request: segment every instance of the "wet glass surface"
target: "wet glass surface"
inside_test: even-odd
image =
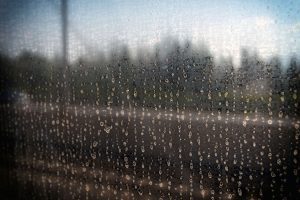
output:
[[[297,9],[297,3],[291,1],[277,10],[273,8],[277,3],[242,3],[226,5],[188,2],[183,8],[182,2],[144,4],[140,2],[88,3],[77,1],[27,1],[23,4],[4,1],[0,12],[6,20],[0,20],[2,28],[0,38],[1,43],[0,70],[1,90],[0,94],[1,170],[0,197],[4,199],[298,199],[300,194],[299,136],[300,58],[297,52],[300,46],[294,34],[299,33]],[[233,21],[231,33],[238,32],[239,36],[227,37],[228,25],[214,14],[208,14],[226,8],[236,11],[231,17],[227,11],[219,15],[233,18],[245,16],[239,26]],[[250,30],[246,24],[251,25],[251,18],[244,9],[246,5],[250,9],[261,8],[253,22],[257,27]],[[290,25],[295,28],[287,35],[274,31],[280,28]],[[160,32],[160,27],[170,26],[166,37],[152,36]],[[199,20],[203,17],[206,28],[191,22],[189,17]],[[203,38],[199,40],[188,31],[196,29]],[[172,21],[172,11],[180,11],[177,17],[183,21]],[[249,46],[243,46],[243,37],[249,38]],[[276,16],[268,19],[267,8]],[[286,9],[290,15],[286,17],[279,14]],[[222,55],[228,47],[230,56]],[[221,30],[220,34],[214,35],[214,30]],[[276,40],[279,48],[272,46]],[[96,13],[102,11],[102,19]],[[196,16],[197,11],[204,11]]]

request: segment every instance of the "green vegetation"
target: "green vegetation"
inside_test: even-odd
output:
[[[130,55],[127,48],[123,47],[117,51],[112,51],[109,57],[92,61],[80,59],[66,68],[59,60],[51,60],[38,55],[26,52],[16,58],[0,57],[1,69],[1,92],[8,91],[22,91],[28,93],[33,101],[59,103],[66,100],[71,104],[95,104],[101,106],[140,106],[158,108],[165,108],[199,110],[217,110],[223,112],[276,112],[295,113],[299,116],[299,107],[298,103],[300,83],[299,71],[300,67],[299,60],[292,58],[289,67],[284,71],[279,59],[275,57],[267,61],[263,61],[255,55],[250,55],[245,49],[242,53],[241,64],[239,68],[234,67],[230,59],[224,59],[221,65],[217,65],[213,57],[205,46],[196,48],[187,41],[183,46],[176,41],[172,41],[162,48],[158,46],[154,52],[147,54],[142,52],[134,60]],[[63,99],[64,93],[68,93],[68,99]]]

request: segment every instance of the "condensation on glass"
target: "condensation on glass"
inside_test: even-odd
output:
[[[16,55],[1,53],[1,103],[0,108],[1,130],[1,190],[5,198],[28,199],[295,199],[300,196],[299,138],[300,61],[298,56],[291,57],[284,63],[277,55],[267,58],[261,58],[257,53],[245,48],[240,52],[239,65],[230,58],[217,59],[209,47],[203,44],[199,45],[189,39],[183,40],[170,36],[158,42],[152,50],[139,50],[134,57],[130,48],[115,41],[113,48],[104,53],[100,50],[87,47],[96,57],[77,57],[71,60],[72,50],[64,47],[60,56],[50,57],[33,51],[24,51]],[[83,38],[89,35],[81,29],[74,31],[72,20],[80,15],[71,12],[76,9],[75,3],[66,8],[60,7],[60,1],[48,1],[50,7],[46,14],[54,12],[58,21],[57,30],[63,32],[63,37],[58,39],[58,44],[68,45],[68,42],[60,42],[60,39],[73,41],[72,37]],[[60,13],[69,11],[69,24],[65,15]],[[2,27],[9,22],[1,21]],[[60,29],[61,23],[67,27]],[[16,4],[16,9],[22,5]]]

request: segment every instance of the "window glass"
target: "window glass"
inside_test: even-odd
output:
[[[300,197],[300,167],[299,162],[300,112],[299,108],[300,88],[300,2],[296,1],[190,1],[161,1],[127,0],[123,1],[43,0],[1,0],[0,5],[0,129],[1,167],[0,196],[4,199],[296,199]]]

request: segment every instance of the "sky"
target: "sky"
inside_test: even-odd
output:
[[[268,58],[275,55],[280,56],[283,60],[292,55],[300,56],[300,0],[209,0],[150,0],[69,0],[69,60],[74,60],[83,55],[96,55],[101,51],[108,51],[115,44],[120,42],[128,45],[133,54],[140,48],[151,48],[165,37],[170,36],[175,37],[181,40],[190,39],[194,44],[205,43],[216,57],[232,57],[235,63],[239,63],[241,48],[247,48],[257,52],[260,56]],[[61,29],[60,0],[0,0],[0,52],[13,56],[17,55],[26,50],[52,57],[61,55]]]

